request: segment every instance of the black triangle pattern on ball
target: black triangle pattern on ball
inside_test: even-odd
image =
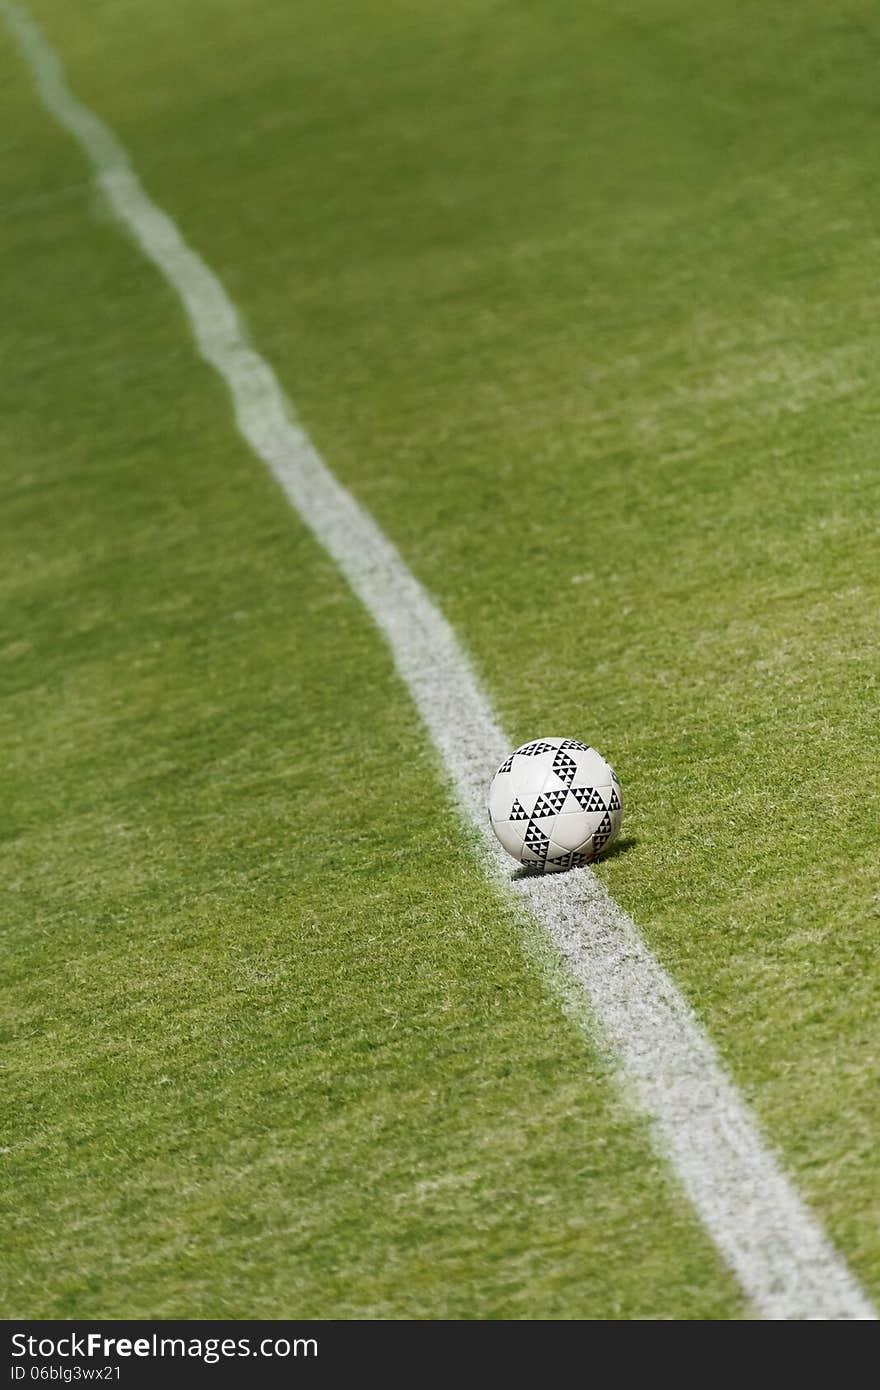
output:
[[[545,867],[564,868],[582,867],[589,863],[594,856],[591,852],[573,851],[564,854],[545,858]]]
[[[576,764],[574,760],[562,751],[559,751],[554,759],[553,766],[553,771],[559,779],[569,786],[573,780],[576,772]]]
[[[513,821],[529,820],[528,813],[518,800],[514,799],[513,805],[510,812],[509,819]]]
[[[515,752],[522,756],[536,756],[554,750],[555,745],[550,743],[539,741],[524,745]]]
[[[550,841],[548,836],[531,822],[525,832],[524,841],[527,848],[536,853],[547,854]]]
[[[612,825],[610,815],[606,814],[594,834],[594,840],[596,835],[604,835],[606,836],[611,833]]]
[[[609,771],[613,782],[619,786],[620,784],[619,780],[616,775],[613,769],[609,767]]]
[[[570,793],[577,801],[583,810],[589,812],[606,811],[606,806],[597,789],[590,787],[570,787]]]
[[[611,797],[609,801],[608,810],[612,812],[621,809],[621,803],[616,789],[612,787]]]
[[[572,856],[570,852],[562,855],[548,857],[545,862],[545,867],[560,867],[569,868],[572,864]]]
[[[497,775],[510,772],[512,768],[514,755],[512,753],[499,768],[496,774]]]
[[[564,789],[558,789],[544,793],[538,798],[532,814],[533,818],[539,818],[557,814],[561,809],[568,792]]]
[[[571,749],[583,751],[589,751],[589,745],[586,745],[579,741],[571,739],[566,739],[561,742],[560,747],[562,749]]]

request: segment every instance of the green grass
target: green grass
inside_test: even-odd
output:
[[[874,7],[650,4],[618,10],[574,3],[284,3],[199,0],[77,7],[44,0],[32,7],[65,57],[74,89],[120,133],[150,191],[222,277],[330,464],[373,513],[462,634],[514,741],[550,731],[589,737],[614,761],[628,794],[626,847],[597,870],[697,1008],[783,1160],[869,1291],[880,1295],[876,943],[880,836],[876,779],[880,330],[874,289],[880,250],[872,154],[880,129]],[[748,1311],[601,1058],[565,1019],[474,864],[431,749],[372,626],[234,433],[222,389],[197,360],[175,299],[105,215],[76,146],[41,111],[16,57],[2,95],[2,419],[1,847],[7,940],[4,1312],[17,1316],[736,1317]]]

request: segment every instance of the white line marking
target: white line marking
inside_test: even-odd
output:
[[[28,14],[3,0],[0,7],[32,69],[44,105],[78,141],[95,165],[97,182],[139,246],[179,294],[189,317],[199,350],[228,385],[239,430],[341,570],[386,637],[399,672],[410,691],[453,780],[463,809],[483,836],[484,855],[495,876],[523,900],[579,981],[700,1218],[761,1316],[774,1319],[874,1319],[876,1315],[848,1269],[763,1142],[756,1123],[690,1007],[640,937],[634,925],[587,869],[549,878],[510,879],[510,862],[488,828],[484,802],[488,780],[509,751],[510,741],[499,728],[454,633],[377,525],[330,473],[298,423],[269,364],[245,342],[235,308],[212,271],[184,241],[173,221],[146,195],[117,137],[67,88],[60,61]]]

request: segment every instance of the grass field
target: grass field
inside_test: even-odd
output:
[[[146,187],[223,280],[330,467],[368,509],[456,628],[514,741],[556,732],[593,741],[617,767],[628,797],[622,845],[595,869],[697,1010],[777,1154],[868,1294],[880,1298],[877,924],[880,912],[877,728],[880,457],[876,58],[880,27],[875,7],[650,0],[620,7],[556,0],[409,0],[130,0],[29,6],[65,62],[73,89],[121,136]],[[2,1310],[11,1317],[739,1318],[751,1313],[605,1056],[562,1011],[522,941],[522,925],[482,875],[438,760],[379,633],[235,431],[224,389],[198,357],[175,296],[107,214],[81,151],[41,108],[25,63],[1,29],[2,356],[0,830],[5,958]]]

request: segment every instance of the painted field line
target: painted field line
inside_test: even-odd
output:
[[[756,1313],[772,1319],[874,1319],[877,1314],[762,1140],[758,1126],[693,1012],[627,917],[587,869],[549,877],[511,880],[509,860],[488,828],[485,810],[486,784],[510,748],[452,630],[376,524],[330,473],[296,419],[270,366],[245,340],[235,308],[213,272],[185,242],[173,221],[147,196],[115,135],[69,91],[59,59],[31,19],[21,8],[0,0],[0,10],[30,65],[43,103],[92,158],[99,187],[140,248],[180,295],[201,354],[227,383],[239,432],[274,475],[289,500],[337,564],[385,636],[396,664],[446,765],[465,813],[483,834],[484,857],[497,881],[524,901],[578,981],[652,1128],[708,1232],[737,1276]]]

